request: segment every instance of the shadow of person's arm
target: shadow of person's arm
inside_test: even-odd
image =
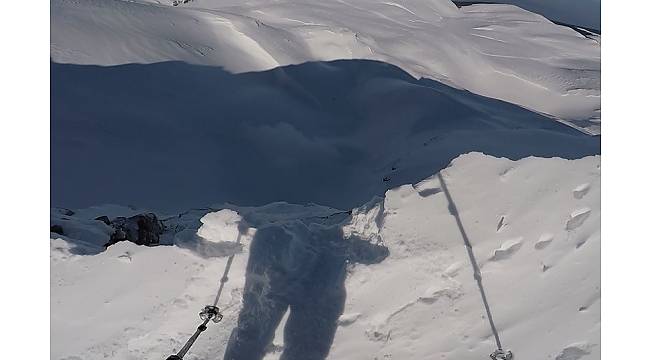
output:
[[[385,246],[371,243],[356,236],[353,236],[348,239],[349,243],[347,254],[347,259],[352,263],[358,263],[367,265],[380,263],[382,261],[390,255],[389,249]]]

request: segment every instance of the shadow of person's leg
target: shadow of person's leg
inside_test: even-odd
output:
[[[326,358],[334,339],[338,319],[343,312],[345,303],[345,290],[344,286],[345,272],[345,266],[341,263],[340,270],[341,274],[324,280],[316,278],[312,279],[313,283],[308,287],[307,292],[302,298],[292,300],[290,307],[290,313],[284,331],[284,339],[285,347],[280,360],[322,360]]]
[[[232,331],[224,357],[224,360],[259,360],[264,357],[266,349],[271,343],[276,329],[283,316],[287,309],[286,303],[269,299],[251,299],[245,303],[238,320],[238,326]]]
[[[266,348],[270,345],[277,327],[288,307],[287,296],[281,292],[287,287],[287,276],[278,266],[278,254],[284,251],[285,239],[282,239],[282,232],[259,230],[251,245],[243,296],[243,305],[239,315],[237,327],[232,331],[223,360],[259,360],[264,357]]]

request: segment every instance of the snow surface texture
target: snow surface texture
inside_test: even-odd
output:
[[[61,224],[68,237],[51,234],[51,359],[161,359],[180,347],[198,324],[197,310],[211,301],[226,264],[225,256],[236,253],[220,303],[225,316],[223,323],[210,325],[186,359],[213,359],[222,357],[240,311],[251,243],[271,239],[257,236],[265,231],[296,229],[297,224],[308,224],[311,229],[338,228],[343,235],[388,247],[388,257],[372,265],[351,264],[346,267],[344,308],[334,327],[336,331],[330,351],[330,359],[485,359],[495,347],[453,212],[457,211],[477,255],[491,307],[504,345],[513,350],[519,359],[600,359],[600,157],[592,156],[577,160],[528,158],[516,161],[473,153],[460,156],[445,170],[417,184],[398,187],[347,214],[325,217],[337,210],[315,205],[304,206],[278,203],[260,207],[213,206],[214,210],[195,210],[167,218],[168,242],[184,245],[147,248],[123,241],[95,255],[81,255],[73,250],[80,244],[101,243],[102,236],[107,239],[104,224],[89,218],[102,213],[102,207],[69,213],[53,208],[52,223]],[[290,268],[310,234],[298,236],[294,234],[276,261]],[[287,345],[282,332],[285,316],[265,359],[276,359]],[[134,209],[112,206],[104,211],[110,216],[129,215]],[[449,203],[442,189],[441,178],[449,190],[453,203]],[[208,251],[209,247],[228,249],[216,257]],[[232,247],[238,236],[242,244],[239,248]],[[252,263],[269,260],[257,256]],[[311,237],[325,232],[312,230]]]
[[[390,1],[360,0],[336,1],[302,0],[281,1],[197,0],[174,6],[171,1],[51,0],[51,59],[59,63],[114,65],[132,63],[151,63],[174,60],[221,67],[228,72],[237,73],[267,70],[291,64],[344,59],[372,59],[395,65],[417,78],[432,79],[488,97],[504,100],[560,119],[592,133],[600,133],[600,44],[566,27],[555,25],[544,17],[511,5],[473,5],[459,9],[449,0],[400,0]]]

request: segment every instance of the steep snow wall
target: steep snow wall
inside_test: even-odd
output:
[[[83,207],[104,203],[122,203],[175,212],[215,202],[229,202],[257,206],[277,200],[305,204],[310,202],[346,209],[358,206],[398,185],[417,182],[438,171],[460,154],[475,151],[516,159],[528,156],[575,158],[600,153],[600,140],[546,117],[514,105],[453,88],[432,80],[415,79],[394,65],[368,60],[342,60],[288,66],[263,72],[232,74],[217,68],[177,62],[121,65],[109,67],[52,63],[51,133],[52,159],[52,201],[54,206]]]

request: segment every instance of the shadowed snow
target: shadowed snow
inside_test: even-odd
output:
[[[600,138],[588,136],[551,119],[511,104],[455,89],[432,80],[417,80],[398,68],[381,62],[361,60],[308,63],[255,73],[231,74],[218,68],[178,63],[137,64],[107,67],[52,63],[51,125],[52,167],[52,202],[54,206],[81,207],[103,203],[137,204],[141,207],[179,211],[216,202],[230,202],[245,205],[259,205],[271,202],[315,203],[346,209],[359,205],[395,186],[419,181],[442,168],[458,155],[473,151],[516,159],[531,156],[574,158],[600,153]]]

